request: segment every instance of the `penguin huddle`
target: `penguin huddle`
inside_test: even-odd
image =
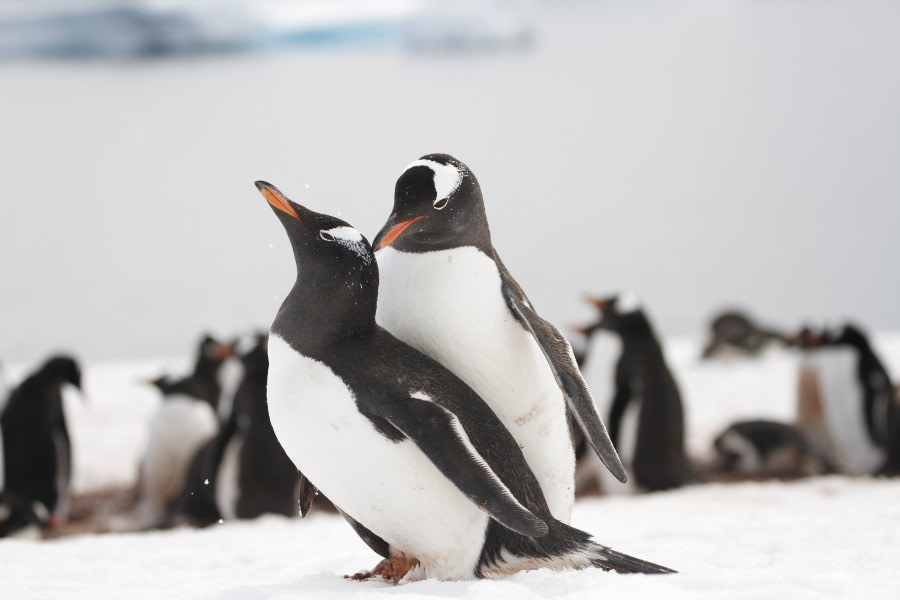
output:
[[[63,403],[63,386],[70,385],[81,391],[82,379],[81,370],[77,362],[70,356],[60,355],[51,358],[9,393],[8,398],[0,408],[0,538],[33,528],[40,531],[57,528],[68,516],[69,492],[72,468],[71,445]]]
[[[268,365],[266,335],[253,333],[227,345],[207,335],[200,342],[193,371],[182,378],[160,377],[150,382],[161,392],[163,403],[151,423],[151,431],[138,479],[138,517],[141,528],[167,527],[184,522],[201,526],[217,522],[221,519],[252,518],[270,512],[291,516],[297,514],[297,472],[276,440],[267,415],[265,390]],[[225,381],[231,372],[237,381]]]
[[[595,543],[589,534],[567,525],[574,499],[574,448],[569,426],[570,415],[596,454],[620,481],[627,480],[623,467],[578,368],[571,347],[557,329],[539,316],[492,246],[480,186],[469,168],[451,156],[433,153],[409,164],[397,181],[392,213],[372,244],[347,222],[310,210],[288,199],[270,183],[256,184],[285,229],[295,257],[297,278],[274,319],[269,338],[268,405],[273,431],[304,479],[301,502],[318,488],[326,494],[366,544],[384,558],[373,570],[354,576],[361,579],[377,577],[396,582],[406,578],[467,579],[507,574],[534,568],[575,569],[594,567],[622,572],[665,573],[673,571]]]

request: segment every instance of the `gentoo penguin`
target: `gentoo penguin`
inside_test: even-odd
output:
[[[832,453],[832,458],[842,470],[850,474],[873,473],[886,473],[900,466],[893,463],[891,448],[896,441],[891,429],[896,409],[893,385],[886,369],[873,350],[861,327],[848,323],[839,327],[816,331],[806,328],[790,338],[788,343],[808,351],[812,355],[801,367],[801,385],[798,397],[798,422],[801,428]]]
[[[729,310],[720,313],[713,319],[710,325],[710,337],[702,353],[702,358],[706,359],[735,352],[751,356],[759,354],[766,345],[771,342],[785,343],[786,335],[771,328],[766,328],[757,324],[745,313],[735,310]]]
[[[792,478],[829,473],[835,470],[826,454],[819,448],[796,426],[769,420],[751,420],[733,423],[716,437],[713,444],[716,456],[713,470],[717,477],[726,476],[750,478]]]
[[[21,520],[29,511],[46,514],[43,521],[54,527],[67,517],[69,487],[71,475],[71,445],[64,412],[62,387],[68,383],[81,390],[81,371],[76,361],[68,356],[57,356],[50,359],[12,391],[0,421],[5,461],[5,479],[3,492],[11,504],[26,507],[21,510],[14,510],[9,518],[17,519],[24,526]],[[16,529],[14,524],[1,526],[5,529]]]
[[[276,438],[269,418],[266,394],[268,367],[267,334],[256,334],[241,340],[235,349],[243,366],[244,374],[235,394],[232,414],[233,432],[217,470],[215,490],[217,508],[224,519],[255,518],[267,512],[291,516],[299,515],[298,495],[299,477],[298,471]]]
[[[601,313],[600,320],[591,327],[611,331],[621,339],[622,351],[615,368],[615,390],[609,413],[610,436],[632,473],[633,479],[637,486],[649,491],[657,491],[681,486],[688,481],[690,470],[684,447],[684,419],[682,403],[678,387],[667,364],[660,344],[639,299],[631,292],[607,298],[597,298],[590,300]]]
[[[538,484],[511,435],[477,394],[440,364],[400,341],[375,323],[379,272],[368,241],[343,220],[314,212],[289,200],[269,183],[255,183],[286,230],[296,260],[297,279],[274,319],[269,339],[268,404],[273,429],[290,458],[311,483],[326,494],[370,547],[385,558],[367,577],[378,575],[398,582],[417,566],[414,576],[446,580],[467,579],[542,567],[554,569],[597,567],[627,572],[670,572],[664,568],[619,553],[593,542],[588,535],[553,518]]]
[[[493,247],[479,182],[469,168],[452,156],[433,153],[411,163],[396,181],[393,211],[373,243],[382,279],[376,321],[398,338],[439,362],[474,389],[512,434],[538,480],[553,516],[568,523],[574,499],[575,460],[567,413],[567,407],[604,463],[621,482],[628,479],[579,370],[570,344],[554,326],[540,317]]]
[[[139,521],[143,527],[161,527],[170,525],[179,508],[179,501],[188,482],[187,475],[198,450],[216,435],[219,427],[216,411],[220,389],[216,374],[227,356],[227,346],[206,335],[201,341],[194,370],[191,375],[176,379],[163,376],[152,382],[163,394],[163,402],[151,422],[147,448],[141,464],[138,481],[138,509]],[[203,506],[215,505],[212,492],[201,486],[202,494],[197,501]]]

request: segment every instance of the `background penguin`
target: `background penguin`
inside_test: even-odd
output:
[[[170,525],[178,507],[177,503],[186,485],[189,468],[199,449],[216,435],[219,425],[216,412],[221,388],[217,378],[218,370],[230,352],[227,346],[206,335],[201,341],[193,374],[179,379],[160,377],[152,382],[163,395],[163,403],[151,421],[148,444],[141,466],[138,481],[138,507],[139,521],[143,527],[160,527]],[[202,505],[214,504],[212,492],[202,488],[204,496],[197,500]]]
[[[790,338],[790,343],[811,352],[810,359],[803,364],[798,397],[798,424],[810,436],[829,451],[832,459],[846,472],[852,474],[886,472],[896,468],[889,450],[896,441],[891,429],[896,405],[893,401],[894,388],[886,369],[871,347],[867,337],[859,327],[849,323],[840,327],[817,332],[806,328]]]
[[[738,352],[750,356],[754,356],[760,353],[767,343],[774,342],[784,343],[786,338],[784,334],[773,329],[761,327],[757,324],[745,313],[737,310],[728,310],[717,315],[710,324],[710,338],[703,351],[702,357],[706,359],[734,352]]]
[[[318,214],[288,200],[269,183],[256,183],[286,230],[296,259],[297,279],[275,318],[269,340],[268,401],[272,424],[281,444],[306,477],[329,496],[368,544],[385,558],[373,574],[399,581],[417,564],[426,578],[464,579],[540,567],[560,569],[594,566],[625,571],[664,572],[668,570],[596,545],[587,534],[553,519],[538,484],[511,435],[470,388],[437,363],[393,337],[375,323],[379,271],[367,240],[340,219]]]
[[[567,523],[574,500],[575,459],[568,418],[568,408],[598,455],[617,478],[624,482],[627,478],[576,363],[570,344],[555,327],[538,315],[492,245],[479,182],[467,166],[449,155],[432,153],[410,164],[397,180],[392,213],[374,243],[382,281],[376,321],[401,340],[441,363],[475,390],[513,434],[541,486],[553,516]]]
[[[232,417],[233,425],[226,428],[233,431],[218,467],[215,486],[216,504],[223,519],[254,518],[268,512],[295,517],[299,512],[298,496],[299,474],[275,436],[269,416],[266,395],[268,364],[267,334],[257,334],[244,339],[238,345],[236,350],[244,369],[244,376],[235,394]]]
[[[615,390],[608,419],[611,438],[631,471],[633,480],[639,487],[649,491],[662,490],[681,486],[689,480],[690,469],[684,446],[684,418],[681,398],[678,387],[666,363],[662,348],[636,295],[628,293],[604,299],[590,300],[601,313],[600,320],[589,328],[609,330],[621,339],[622,351],[615,368]]]
[[[54,528],[67,517],[69,488],[71,476],[71,445],[64,412],[62,388],[67,383],[81,390],[81,371],[76,361],[68,356],[57,356],[50,359],[12,391],[0,420],[5,462],[5,479],[3,493],[7,498],[7,508],[23,507],[6,516],[13,521],[1,526],[7,532],[28,524],[28,513],[39,513],[39,519]]]
[[[753,420],[733,423],[715,438],[713,445],[716,455],[713,472],[716,477],[727,476],[745,478],[793,478],[834,472],[835,468],[825,453],[809,440],[800,429],[792,425],[768,420]]]

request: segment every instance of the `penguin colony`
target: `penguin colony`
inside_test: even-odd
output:
[[[138,472],[133,515],[139,529],[205,524],[272,513],[294,516],[334,505],[364,542],[384,560],[353,578],[397,581],[421,578],[460,579],[502,575],[533,568],[570,569],[599,568],[628,573],[667,573],[671,569],[609,549],[568,523],[576,494],[617,491],[627,478],[630,491],[659,491],[693,483],[838,473],[900,475],[900,400],[888,373],[861,328],[849,323],[833,328],[804,328],[792,335],[758,324],[744,312],[730,309],[714,317],[702,356],[705,361],[757,356],[772,344],[801,351],[796,422],[782,423],[758,419],[730,424],[714,441],[709,465],[687,458],[683,400],[646,306],[631,292],[589,299],[597,319],[576,330],[584,337],[577,350],[537,312],[492,245],[480,183],[466,165],[449,155],[433,154],[414,161],[399,175],[392,210],[372,244],[348,223],[295,204],[269,183],[256,184],[289,235],[298,278],[267,333],[253,333],[227,343],[205,336],[200,342],[192,372],[181,376],[165,375],[149,381],[161,399]],[[81,387],[81,370],[73,358],[57,355],[0,398],[0,537],[32,530],[52,532],[68,515],[72,458],[61,390]],[[580,370],[592,357],[592,345],[600,337],[616,340],[621,347],[608,375],[614,386],[607,415],[599,415]]]

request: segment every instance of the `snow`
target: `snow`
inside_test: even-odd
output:
[[[0,564],[4,598],[295,598],[340,598],[359,597],[536,599],[541,598],[764,598],[894,598],[900,579],[896,566],[900,555],[900,481],[831,476],[786,483],[713,484],[642,496],[615,495],[577,501],[573,515],[575,525],[593,533],[600,543],[679,570],[672,576],[626,576],[598,571],[564,572],[534,571],[496,580],[404,583],[397,587],[381,583],[347,581],[341,576],[374,566],[378,559],[338,516],[314,512],[304,520],[270,516],[253,521],[233,521],[199,530],[180,528],[163,532],[91,534],[46,541],[0,539]],[[66,399],[75,452],[74,486],[80,493],[112,485],[132,485],[150,421],[160,401],[151,389],[137,381],[172,368],[172,360],[89,364],[84,367],[88,402],[70,396]],[[774,349],[756,360],[699,362],[700,340],[680,339],[667,344],[667,353],[686,400],[691,455],[702,459],[713,437],[732,420],[751,417],[792,418],[798,355]],[[892,373],[900,372],[900,334],[876,336],[875,345]],[[606,398],[600,375],[587,369],[597,399]],[[22,377],[24,367],[9,368],[12,382]]]

